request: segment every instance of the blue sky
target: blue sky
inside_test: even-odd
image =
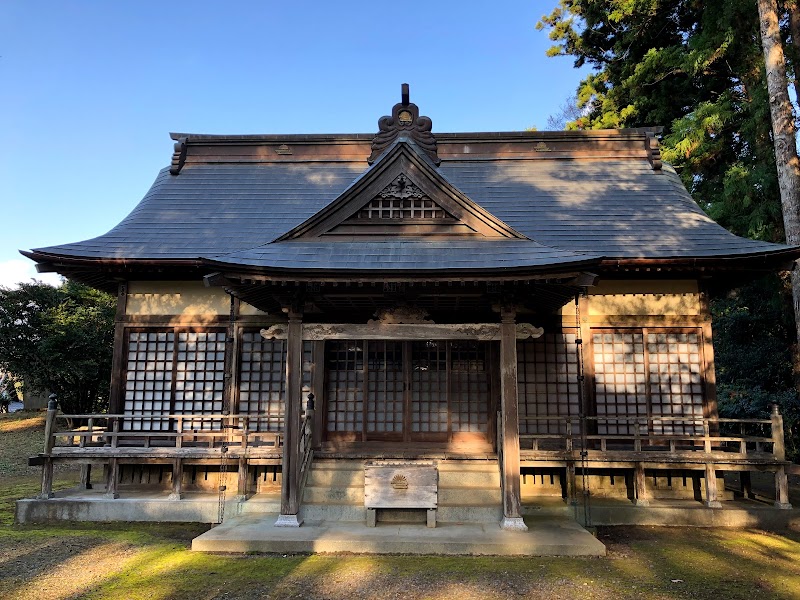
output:
[[[433,122],[433,132],[510,131],[531,127],[546,128],[546,121],[573,92],[581,75],[567,58],[546,58],[547,34],[535,30],[536,21],[557,1],[439,2],[304,2],[242,1],[216,2],[3,0],[0,4],[0,212],[3,225],[0,237],[0,286],[37,276],[31,263],[17,251],[85,239],[104,233],[130,212],[146,192],[160,168],[169,165],[173,145],[167,132],[216,133],[371,133],[377,131],[377,120],[399,100],[401,82],[411,84],[411,99]]]

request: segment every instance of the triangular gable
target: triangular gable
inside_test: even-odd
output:
[[[489,238],[526,239],[525,237],[478,205],[452,184],[441,174],[431,160],[409,138],[401,137],[366,171],[333,202],[276,241],[304,238],[333,237],[340,235],[355,236],[366,235],[394,236],[473,236]]]

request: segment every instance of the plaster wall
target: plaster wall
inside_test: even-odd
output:
[[[601,282],[596,286],[589,289],[588,302],[588,316],[696,316],[702,314],[702,305],[696,280],[650,280],[628,281],[610,280]],[[562,311],[563,314],[574,314],[574,306],[569,302]]]
[[[128,290],[126,314],[130,316],[159,316],[212,317],[228,315],[230,310],[230,297],[220,288],[207,288],[201,281],[161,282],[148,281],[144,282],[133,281],[128,284]],[[262,315],[266,314],[248,304],[240,303],[240,315]]]

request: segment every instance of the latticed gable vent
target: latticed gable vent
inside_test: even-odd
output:
[[[385,188],[371,201],[357,212],[355,216],[347,221],[360,220],[448,220],[455,221],[454,217],[448,213],[408,179],[404,174],[400,174],[392,183]]]

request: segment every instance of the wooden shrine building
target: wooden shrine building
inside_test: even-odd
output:
[[[708,286],[790,266],[799,249],[736,237],[709,219],[691,198],[673,169],[662,163],[654,130],[432,134],[432,120],[420,115],[405,86],[401,101],[380,121],[378,134],[314,135],[174,135],[174,155],[143,199],[119,225],[97,238],[24,252],[43,271],[52,271],[118,295],[110,414],[81,416],[69,432],[50,427],[45,451],[33,461],[43,465],[43,498],[51,497],[52,463],[73,460],[83,464],[83,486],[91,485],[91,469],[103,468],[106,494],[114,499],[142,486],[166,490],[179,506],[191,490],[217,490],[229,470],[242,502],[273,490],[280,496],[280,525],[300,525],[305,511],[334,500],[335,476],[314,478],[314,473],[355,464],[344,494],[367,518],[392,507],[437,509],[441,521],[461,507],[487,506],[506,529],[524,529],[522,510],[528,499],[547,496],[573,505],[583,498],[615,497],[642,506],[660,498],[698,499],[715,508],[730,495],[721,486],[724,471],[740,471],[745,489],[750,470],[775,473],[777,506],[789,507],[780,414],[767,421],[728,421],[717,417]],[[429,467],[428,496],[411,494],[417,476],[367,471],[382,466],[397,470]],[[380,500],[397,491],[405,500]]]

